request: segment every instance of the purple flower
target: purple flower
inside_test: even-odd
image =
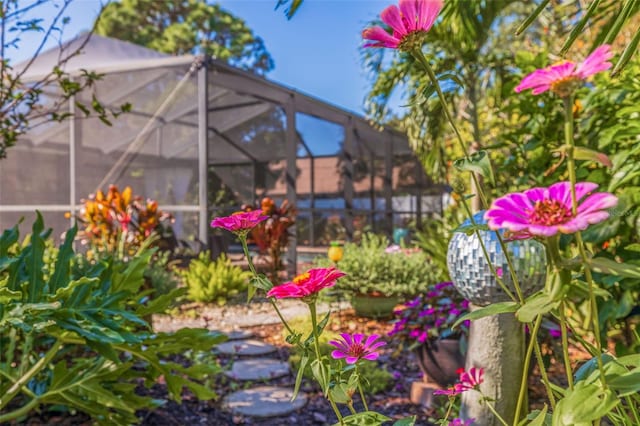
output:
[[[473,426],[473,421],[474,423],[475,419],[470,419],[464,420],[460,418],[453,418],[448,424],[448,426]]]
[[[348,365],[349,364],[354,364],[361,359],[376,360],[379,356],[377,349],[386,344],[384,341],[375,342],[380,336],[376,334],[369,336],[363,344],[364,335],[359,333],[351,335],[347,333],[341,333],[342,340],[336,341],[329,341],[329,343],[337,348],[330,355],[335,359],[345,358]]]
[[[451,282],[443,282],[435,284],[434,288],[439,291],[445,288],[453,286],[453,283]]]
[[[550,90],[562,97],[566,97],[572,93],[574,88],[580,85],[589,77],[599,72],[609,69],[613,64],[607,60],[612,59],[613,55],[610,50],[610,46],[605,44],[594,50],[583,62],[578,64],[571,61],[565,61],[542,69],[538,69],[525,77],[522,81],[515,89],[517,93],[529,89],[533,89],[532,94],[536,95]]]
[[[591,224],[598,223],[607,219],[610,215],[605,209],[613,207],[618,203],[617,197],[609,193],[591,193],[599,186],[595,183],[583,182],[576,184],[576,197],[579,203],[576,216],[572,214],[571,186],[569,182],[559,182],[547,188],[533,188],[520,193],[514,193],[506,195],[494,201],[491,207],[484,215],[490,229],[495,230],[504,228],[511,232],[520,233],[524,232],[534,236],[549,237],[559,233],[573,233],[585,229]]]
[[[422,317],[432,315],[436,312],[434,308],[428,308],[428,309],[420,311],[418,315],[420,317]]]
[[[417,339],[420,343],[424,343],[427,339],[428,337],[428,333],[424,331],[422,332],[421,332]]]
[[[396,49],[410,48],[414,47],[415,43],[420,42],[422,38],[431,28],[443,6],[443,0],[400,0],[398,6],[392,5],[386,8],[382,11],[380,16],[382,21],[392,29],[392,34],[378,26],[365,29],[362,33],[362,38],[372,41],[364,45],[364,47],[384,47]]]
[[[416,297],[416,298],[410,301],[405,303],[405,306],[409,308],[413,308],[421,304],[421,299],[420,297]]]

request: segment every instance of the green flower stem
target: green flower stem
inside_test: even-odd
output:
[[[317,324],[316,305],[315,301],[308,304],[310,310],[312,325],[312,330],[314,345],[315,352],[317,361],[320,362],[322,357],[320,352],[319,341],[319,335],[317,329]],[[337,406],[330,393],[327,388],[326,395],[339,421],[340,426],[344,424],[343,418]]]
[[[453,396],[449,396],[449,402],[448,407],[443,420],[445,422],[447,421],[452,411],[454,402],[456,398]]]
[[[588,284],[589,295],[591,310],[591,316],[593,324],[595,338],[598,351],[597,360],[601,381],[604,389],[607,389],[602,360],[602,343],[601,339],[597,305],[595,295],[593,290],[594,284],[590,268],[588,263],[589,259],[586,253],[584,243],[580,232],[576,232],[575,235],[577,245],[584,267],[585,278]],[[568,148],[568,169],[571,186],[572,206],[573,216],[577,215],[577,205],[578,201],[576,195],[576,176],[575,172],[576,168],[574,154],[575,143],[574,136],[573,113],[573,96],[570,95],[563,98],[564,108],[564,118],[565,142]]]
[[[250,270],[255,278],[258,276],[257,272],[250,256],[246,239],[246,233],[244,234],[236,234],[240,240],[245,256],[247,259]],[[294,335],[294,332],[285,319],[282,315],[274,299],[275,298],[267,298],[273,307],[281,321],[287,330],[290,335]]]
[[[61,339],[57,339],[45,356],[41,358],[23,375],[9,388],[5,394],[0,397],[0,411],[15,397],[22,387],[26,384],[51,362],[63,346]]]
[[[357,414],[357,413],[353,406],[353,402],[350,402],[347,404],[349,409],[352,414]]]
[[[640,425],[640,418],[637,410],[636,409],[634,401],[628,396],[626,396],[625,399],[631,411],[636,425]]]
[[[571,364],[568,351],[567,324],[565,315],[566,307],[564,300],[560,304],[559,310],[560,320],[561,333],[561,337],[563,352],[564,365],[565,367],[568,384],[570,390],[573,390],[574,383],[573,382],[573,376]]]
[[[495,409],[493,406],[485,396],[485,401],[484,401],[488,408],[494,415],[499,422],[503,425],[505,426],[509,426],[507,422],[503,419]]]
[[[521,384],[514,416],[514,426],[518,425],[521,411],[524,401],[526,398],[526,393],[528,386],[528,373],[532,354],[534,345],[542,320],[542,316],[538,315],[531,331],[531,338],[525,356],[522,375]]]
[[[412,56],[423,66],[436,91],[446,117],[454,131],[463,153],[466,159],[470,160],[467,150],[461,135],[451,115],[445,98],[436,75],[435,74],[429,63],[424,56],[421,50],[417,49],[411,52]],[[485,195],[479,183],[475,173],[471,173],[472,178],[480,199],[482,208],[486,208],[488,205]]]
[[[535,337],[532,337],[535,341],[534,345],[535,355],[539,366],[542,379],[544,385],[553,411],[555,408],[555,398],[547,373],[542,356],[539,343]]]
[[[358,367],[356,362],[354,374],[358,374],[358,379],[357,386],[365,411],[369,411],[367,402],[366,401],[363,390],[360,380],[360,377],[358,373]]]
[[[247,259],[250,270],[255,277],[259,276],[258,275],[254,265],[250,256],[246,239],[246,233],[244,234],[237,234],[238,238],[239,238],[242,245],[243,251]]]
[[[524,302],[524,298],[515,269],[508,251],[507,250],[506,245],[502,237],[498,231],[496,231],[497,238],[500,246],[507,262],[514,287],[520,303],[523,304]]]
[[[489,266],[491,272],[502,289],[514,302],[517,302],[517,299],[503,281],[501,277],[498,275],[487,251],[478,229],[475,229],[475,233],[477,237],[481,247],[484,256],[486,261]],[[474,219],[470,209],[464,197],[461,197],[461,202],[471,222],[472,226],[476,226],[476,223]],[[519,302],[522,303],[522,298]]]
[[[546,243],[547,252],[551,260],[552,265],[551,269],[552,277],[559,277],[561,286],[570,285],[571,279],[571,275],[568,270],[563,270],[561,266],[561,257],[559,247],[559,239],[557,235],[547,238]],[[561,336],[563,353],[563,360],[568,384],[570,389],[573,390],[573,380],[571,364],[568,349],[568,342],[566,330],[567,328],[567,323],[565,315],[566,309],[566,305],[563,298],[558,309],[561,332]]]
[[[3,424],[21,417],[26,415],[37,407],[40,403],[40,397],[35,397],[27,403],[21,407],[13,411],[0,415],[0,423]]]
[[[446,100],[439,84],[439,82],[429,63],[424,56],[421,50],[416,50],[411,53],[424,68],[436,90],[441,104],[447,118],[456,135],[458,141],[466,159],[470,160],[467,150],[461,135],[450,113]],[[512,280],[520,303],[524,303],[524,300],[516,273],[505,245],[504,241],[499,233],[497,233],[498,240],[508,264]],[[481,202],[482,208],[487,208],[488,204],[487,199],[479,183],[475,173],[471,173],[474,184]],[[503,290],[507,289],[504,283],[500,284],[501,280],[494,271],[492,271]],[[505,290],[515,302],[516,299],[509,290]],[[469,217],[473,224],[473,217],[469,213]],[[476,230],[479,239],[479,234]],[[488,257],[487,260],[490,264]]]

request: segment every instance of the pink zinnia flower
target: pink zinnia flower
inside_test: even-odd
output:
[[[364,45],[364,47],[384,47],[396,49],[409,50],[422,45],[422,38],[431,28],[443,6],[443,0],[400,0],[398,6],[392,5],[386,8],[382,11],[380,16],[382,21],[393,29],[391,34],[384,29],[378,26],[373,26],[362,31],[362,38],[372,41]]]
[[[467,371],[462,372],[460,375],[460,384],[464,387],[468,389],[474,389],[484,381],[484,370],[481,368],[472,367]]]
[[[576,197],[579,203],[576,216],[572,214],[571,186],[569,182],[559,182],[547,188],[533,188],[520,193],[514,193],[506,195],[494,201],[491,207],[484,216],[490,229],[495,230],[503,228],[509,231],[517,233],[525,232],[534,236],[550,237],[558,233],[573,233],[585,229],[590,225],[606,220],[610,214],[604,210],[613,207],[617,204],[617,197],[612,194],[604,192],[590,194],[599,186],[594,183],[586,182],[576,183]]]
[[[291,282],[287,282],[281,285],[273,287],[267,294],[268,297],[274,297],[278,299],[285,298],[304,298],[315,294],[325,288],[335,285],[336,280],[346,274],[333,267],[329,268],[321,268],[311,269],[306,272],[295,277]]]
[[[222,228],[234,233],[246,233],[263,221],[267,220],[270,217],[263,214],[261,210],[253,210],[255,211],[243,212],[238,212],[226,217],[220,217],[215,219],[211,222],[211,226]]]
[[[453,386],[447,389],[434,391],[434,394],[439,395],[456,396],[468,390],[474,389],[484,381],[484,370],[481,368],[472,367],[467,371],[460,371],[459,382],[453,385]]]
[[[607,61],[613,57],[613,55],[610,50],[610,46],[605,44],[596,49],[581,63],[575,63],[571,61],[566,61],[541,69],[539,69],[527,75],[515,89],[517,93],[529,89],[533,89],[532,94],[536,95],[544,92],[550,90],[562,97],[570,95],[574,88],[579,85],[590,76],[610,68],[613,64]]]
[[[376,350],[387,343],[383,341],[376,342],[380,336],[376,334],[369,336],[363,344],[364,336],[365,335],[358,333],[351,335],[347,333],[341,333],[342,340],[336,341],[329,341],[329,343],[337,348],[330,355],[335,359],[345,358],[347,364],[355,364],[359,359],[376,360],[379,356],[379,352]]]

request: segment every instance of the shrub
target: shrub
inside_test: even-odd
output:
[[[162,252],[158,252],[147,266],[144,273],[144,277],[150,286],[154,291],[153,296],[156,297],[170,293],[178,287],[179,281],[179,277],[175,274],[173,262],[170,261],[170,254],[167,250]]]
[[[126,187],[121,193],[115,184],[110,186],[106,194],[99,190],[85,201],[78,218],[84,227],[81,236],[83,243],[87,243],[96,254],[103,252],[116,253],[122,258],[126,258],[134,253],[140,245],[156,231],[162,229],[162,224],[170,219],[170,215],[161,211],[156,201],[149,199],[145,200],[139,196],[134,196],[130,187]]]
[[[136,410],[157,407],[162,401],[137,395],[133,390],[142,384],[150,387],[163,375],[171,398],[180,400],[183,387],[188,387],[199,399],[212,399],[216,394],[193,380],[206,378],[219,372],[219,366],[214,364],[187,367],[160,359],[172,354],[181,354],[188,350],[208,351],[225,338],[203,329],[184,329],[172,334],[152,332],[143,317],[163,310],[184,290],[178,289],[164,296],[151,300],[146,296],[152,291],[142,291],[144,270],[154,251],[143,245],[129,263],[109,256],[95,263],[74,255],[72,246],[77,230],[70,229],[57,253],[52,253],[53,269],[44,275],[46,238],[51,232],[46,230],[39,212],[30,238],[18,246],[19,232],[17,225],[0,236],[0,423],[10,422],[28,415],[30,411],[45,408],[78,410],[90,415],[96,423],[105,425],[137,423]]]
[[[232,265],[230,260],[223,254],[214,261],[211,260],[209,251],[203,251],[197,258],[191,261],[188,268],[180,273],[181,276],[187,289],[187,298],[192,301],[198,302],[209,303],[215,302],[221,305],[225,303],[229,298],[247,290],[248,282],[251,274],[244,271],[239,267]]]
[[[412,297],[426,291],[429,285],[436,281],[436,275],[433,266],[426,255],[421,250],[401,250],[394,252],[387,250],[387,239],[383,236],[368,233],[363,235],[361,244],[347,243],[344,247],[344,253],[342,259],[337,263],[337,267],[348,275],[339,280],[333,290],[347,295],[362,294],[372,294],[386,296]],[[332,264],[327,258],[320,258],[315,261],[320,266],[328,266]]]

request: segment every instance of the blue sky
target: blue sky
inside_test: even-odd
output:
[[[314,96],[345,109],[361,113],[368,86],[366,74],[360,63],[358,47],[361,43],[360,32],[367,22],[375,18],[382,9],[393,2],[392,0],[305,0],[295,17],[288,22],[282,10],[274,11],[277,0],[221,0],[220,4],[230,12],[246,21],[247,25],[262,38],[275,63],[275,69],[269,74],[268,78]],[[75,0],[67,10],[70,21],[63,35],[63,41],[71,38],[79,32],[90,28],[100,7],[100,2],[96,0]],[[36,48],[37,38],[25,37],[20,45],[20,50],[8,52],[14,63],[27,57]],[[39,9],[39,13],[50,19],[55,15],[56,10],[49,5]]]

